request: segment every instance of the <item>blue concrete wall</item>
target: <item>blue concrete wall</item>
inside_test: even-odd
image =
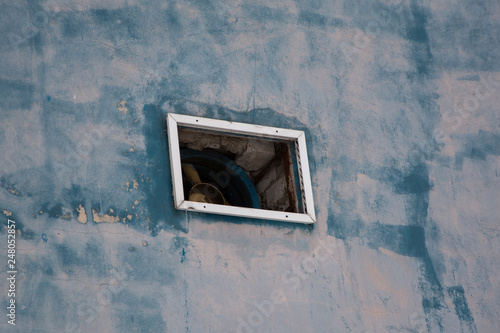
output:
[[[500,3],[496,1],[409,0],[331,1],[168,1],[106,0],[100,1],[32,0],[0,3],[0,202],[2,262],[7,263],[7,221],[17,221],[16,327],[7,323],[7,267],[1,277],[2,332],[495,332],[500,324],[499,216],[500,172]],[[306,131],[318,222],[313,227],[174,211],[164,117],[170,112],[299,129]]]

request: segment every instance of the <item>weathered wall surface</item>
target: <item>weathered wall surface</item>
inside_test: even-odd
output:
[[[413,0],[333,1],[226,1],[49,0],[43,1],[3,1],[0,5],[0,202],[2,264],[7,262],[7,219],[17,221],[17,326],[7,324],[7,272],[1,273],[1,332],[393,332],[496,332],[500,324],[499,216],[500,172],[500,3],[496,1]],[[164,118],[170,112],[306,130],[318,221],[311,227],[174,211]]]

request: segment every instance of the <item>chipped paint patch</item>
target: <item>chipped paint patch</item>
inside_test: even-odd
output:
[[[133,203],[132,209],[136,209],[136,206],[138,206],[140,202],[140,200],[135,200]]]
[[[11,211],[5,210],[1,210],[4,215],[8,217],[12,216],[13,213]]]
[[[77,206],[78,215],[78,219],[77,217],[78,222],[83,223],[81,224],[86,224],[88,220],[85,210],[81,203],[78,208]]]
[[[114,216],[107,214],[102,215],[104,216],[99,216],[97,211],[96,211],[93,209],[92,208],[93,220],[96,223],[112,223],[119,222],[120,218],[118,216]]]
[[[134,189],[138,189],[139,185],[139,184],[136,178],[132,182],[128,181],[125,183],[126,187],[123,187],[121,188],[127,191],[132,191],[132,187]]]
[[[126,104],[128,102],[124,101],[120,101],[119,103],[115,104],[115,107],[121,112],[125,115],[128,111],[128,107],[127,109]]]
[[[18,191],[14,189],[9,187],[8,189],[7,187],[8,192],[9,192],[14,195],[18,196],[20,195],[19,191]]]

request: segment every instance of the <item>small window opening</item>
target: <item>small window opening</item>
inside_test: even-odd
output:
[[[264,139],[240,135],[231,135],[218,132],[182,127],[178,127],[184,195],[185,200],[252,208],[298,213],[303,211],[299,207],[298,178],[298,168],[294,168],[294,160],[291,153],[295,151],[294,141]]]
[[[169,114],[168,121],[169,144],[174,190],[174,200],[176,208],[194,210],[203,207],[204,212],[306,223],[314,223],[315,219],[308,165],[306,170],[301,160],[307,157],[304,134],[300,131],[282,129],[173,114]]]

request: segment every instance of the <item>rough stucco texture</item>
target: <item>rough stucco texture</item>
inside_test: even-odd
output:
[[[36,0],[0,2],[0,205],[2,262],[7,263],[7,219],[17,221],[17,326],[7,324],[7,272],[0,278],[2,311],[1,332],[497,332],[500,322],[499,216],[500,172],[500,2],[496,1],[415,0],[325,1],[239,1]],[[164,117],[170,112],[305,130],[307,139],[318,222],[313,227],[174,211]]]

